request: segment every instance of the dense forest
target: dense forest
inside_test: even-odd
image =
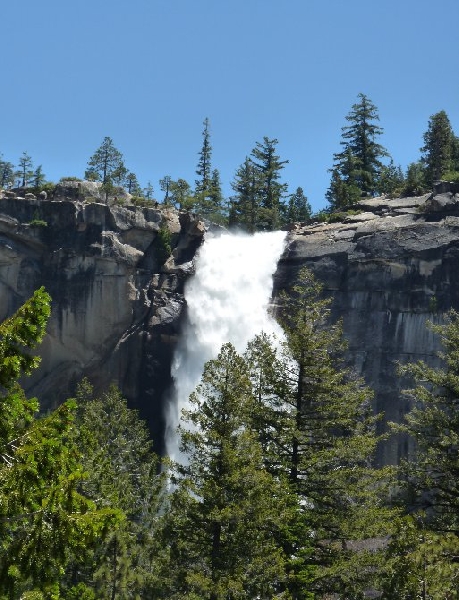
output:
[[[276,230],[290,223],[329,219],[331,213],[348,212],[363,197],[370,197],[383,194],[390,197],[420,195],[431,189],[433,182],[442,178],[451,181],[459,181],[459,138],[455,135],[446,112],[442,110],[429,118],[419,157],[407,167],[405,172],[394,162],[388,150],[378,143],[383,130],[380,126],[377,108],[366,95],[359,93],[357,101],[345,117],[347,124],[342,128],[341,149],[333,155],[330,171],[330,184],[326,196],[328,207],[314,216],[303,187],[290,192],[287,183],[282,181],[282,170],[288,162],[277,154],[278,140],[265,137],[258,142],[236,170],[231,185],[234,194],[227,198],[223,196],[219,170],[213,166],[210,124],[207,118],[203,122],[202,143],[198,156],[194,186],[181,177],[175,180],[165,174],[159,181],[159,193],[156,192],[150,180],[145,187],[141,186],[135,173],[126,167],[123,156],[110,137],[105,137],[101,145],[89,159],[84,176],[87,180],[100,182],[107,201],[126,202],[126,196],[119,193],[122,188],[129,193],[129,203],[148,206],[155,202],[185,210],[191,210],[209,220],[229,226],[236,226],[250,232],[262,230]],[[16,165],[0,157],[0,188],[27,187],[52,194],[54,184],[47,181],[41,165],[35,168],[31,157],[24,151]],[[62,178],[79,180],[75,176]]]
[[[95,397],[90,382],[82,380],[74,397],[46,415],[40,415],[38,399],[27,399],[17,380],[37,367],[39,346],[50,314],[50,298],[42,287],[12,316],[0,325],[0,481],[0,597],[6,600],[177,599],[315,599],[380,597],[386,599],[451,599],[459,597],[458,449],[459,437],[459,315],[451,312],[446,325],[434,328],[444,341],[443,369],[432,369],[421,363],[405,366],[405,374],[411,374],[414,388],[406,392],[413,407],[403,424],[392,424],[392,432],[378,433],[380,415],[372,413],[372,390],[345,368],[342,360],[345,347],[340,323],[330,324],[330,300],[323,300],[321,287],[308,270],[302,270],[294,289],[281,297],[278,317],[286,336],[281,346],[264,333],[256,336],[241,355],[227,342],[217,357],[207,363],[178,431],[186,460],[184,464],[153,454],[147,428],[114,387]],[[417,442],[416,456],[394,467],[375,468],[372,459],[378,442],[401,429]]]

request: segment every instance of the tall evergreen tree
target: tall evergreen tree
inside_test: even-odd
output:
[[[342,128],[342,139],[340,143],[343,147],[343,151],[334,155],[334,165],[331,170],[332,176],[332,182],[327,197],[333,209],[345,208],[357,200],[355,190],[359,190],[361,196],[373,195],[377,189],[377,184],[382,165],[381,158],[388,156],[386,149],[375,141],[383,131],[376,123],[379,119],[377,108],[366,95],[359,93],[358,98],[358,103],[354,104],[346,119],[350,124]],[[349,191],[343,190],[342,186],[337,188],[339,181],[350,187]],[[349,203],[343,205],[343,197]]]
[[[195,191],[196,195],[203,194],[205,195],[209,190],[211,185],[211,176],[212,168],[211,164],[212,148],[210,141],[210,128],[209,119],[206,117],[203,123],[204,128],[202,134],[203,140],[201,150],[199,153],[199,159],[196,171],[196,174],[200,177],[195,182]]]
[[[288,201],[285,211],[285,215],[284,219],[287,223],[298,222],[307,222],[311,217],[312,212],[310,204],[301,187],[297,187],[295,193],[290,195]]]
[[[142,191],[136,175],[136,174],[132,172],[128,172],[126,176],[126,180],[125,180],[127,192],[135,196],[142,196]]]
[[[171,177],[168,175],[164,176],[159,182],[161,191],[163,191],[165,195],[163,200],[163,204],[168,205],[171,203],[170,200],[170,193]]]
[[[448,171],[454,170],[455,138],[449,119],[445,111],[443,110],[430,117],[427,131],[423,134],[424,146],[420,149],[422,154],[421,160],[425,168],[425,179],[428,186],[432,186],[433,182],[441,179],[443,174]]]
[[[279,472],[287,473],[292,488],[300,499],[303,509],[301,521],[296,523],[290,555],[297,557],[292,566],[291,591],[293,598],[304,598],[305,591],[317,593],[345,593],[350,597],[357,597],[368,583],[369,573],[377,573],[381,556],[365,552],[357,554],[346,545],[351,540],[361,540],[389,531],[388,517],[391,513],[384,506],[388,472],[373,470],[371,463],[378,440],[375,430],[376,417],[371,413],[371,391],[343,366],[341,355],[344,346],[340,324],[329,325],[329,300],[321,299],[321,287],[308,270],[302,270],[290,295],[284,295],[280,317],[287,339],[280,352],[265,337],[256,338],[249,347],[247,359],[251,369],[251,379],[257,385],[258,410],[254,410],[255,425],[267,459],[267,468],[274,475]]]
[[[190,398],[192,408],[184,413],[185,424],[181,431],[182,449],[187,454],[188,464],[179,468],[177,487],[171,498],[171,511],[168,517],[170,560],[166,567],[171,579],[163,597],[174,599],[187,597],[214,600],[235,600],[239,598],[283,598],[281,590],[286,578],[284,553],[276,542],[277,532],[297,507],[285,485],[275,479],[264,469],[260,445],[249,425],[252,398],[250,382],[244,360],[237,354],[231,344],[225,344],[217,358],[206,363],[200,386]]]
[[[33,163],[31,158],[28,154],[24,151],[19,160],[18,164],[19,168],[17,172],[17,176],[19,177],[19,182],[22,187],[26,187],[33,176]]]
[[[253,163],[259,175],[259,180],[261,183],[260,195],[261,203],[259,214],[261,218],[260,228],[270,230],[276,230],[279,226],[283,200],[287,192],[287,183],[280,183],[281,172],[288,160],[281,161],[279,156],[276,153],[277,139],[270,139],[265,136],[262,142],[257,142],[251,154]]]
[[[122,154],[115,146],[111,137],[105,137],[102,143],[89,160],[85,175],[86,179],[90,179],[100,181],[104,184],[114,183],[114,179],[118,178],[120,174],[125,168]]]
[[[211,160],[212,154],[212,148],[210,140],[210,129],[209,120],[207,117],[203,123],[204,127],[202,135],[203,139],[202,147],[199,153],[199,160],[196,173],[200,177],[195,182],[195,187],[193,209],[205,216],[215,219],[220,220],[223,207],[223,198],[221,192],[220,176],[218,170],[212,168]]]
[[[401,431],[410,436],[415,445],[415,454],[401,463],[399,488],[403,493],[403,500],[408,515],[400,523],[388,549],[388,573],[384,581],[385,597],[428,598],[439,600],[446,598],[457,598],[459,571],[459,456],[459,313],[451,311],[445,324],[429,327],[441,337],[444,349],[438,355],[441,360],[441,367],[430,367],[423,361],[402,366],[400,372],[413,378],[415,387],[405,393],[411,398],[411,409],[402,425],[392,425],[397,432]]]
[[[0,597],[5,598],[26,598],[26,592],[34,593],[36,598],[59,598],[61,579],[68,562],[70,547],[75,552],[81,552],[110,525],[114,525],[119,515],[116,511],[94,511],[94,505],[78,492],[78,485],[84,476],[78,453],[72,441],[72,431],[75,413],[75,403],[68,402],[42,419],[36,416],[39,407],[37,399],[27,399],[17,382],[19,375],[28,374],[39,364],[39,357],[31,352],[42,340],[50,311],[50,299],[42,287],[15,314],[0,325],[0,508]]]
[[[128,408],[118,389],[113,386],[105,393],[96,398],[89,383],[85,379],[78,388],[77,399],[79,408],[75,431],[75,441],[82,456],[83,466],[88,475],[81,485],[81,491],[101,509],[108,507],[121,511],[125,518],[86,552],[74,556],[67,580],[67,587],[85,584],[86,588],[93,590],[97,597],[123,600],[135,597],[148,597],[150,587],[155,576],[151,558],[156,554],[155,539],[165,481],[163,475],[157,475],[159,460],[152,450],[148,431],[145,424],[140,420],[136,411]]]
[[[0,154],[0,188],[8,188],[14,186],[14,165],[8,161],[4,161]]]
[[[250,158],[246,157],[245,161],[237,170],[233,181],[231,185],[235,193],[231,200],[231,204],[229,220],[231,226],[239,226],[247,230],[248,232],[253,233],[259,229],[260,222],[261,200],[261,193],[262,185],[260,175]]]

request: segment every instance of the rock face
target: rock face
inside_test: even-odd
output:
[[[141,414],[148,422],[158,446],[164,428],[161,399],[169,386],[171,357],[178,334],[184,305],[183,286],[192,269],[192,259],[203,239],[204,227],[188,213],[150,208],[120,207],[67,199],[73,186],[64,186],[64,195],[55,194],[53,201],[15,197],[12,193],[0,195],[0,321],[10,315],[42,284],[52,296],[52,314],[47,335],[40,349],[43,359],[39,370],[24,382],[27,393],[39,397],[44,408],[52,407],[74,393],[76,383],[85,374],[100,391],[112,382],[119,386],[132,405],[140,409]]]
[[[459,310],[459,195],[443,184],[441,192],[421,197],[393,200],[378,198],[365,201],[356,207],[361,212],[339,223],[296,226],[288,235],[288,246],[279,264],[275,279],[275,292],[293,285],[298,269],[308,266],[323,284],[326,292],[333,297],[333,318],[343,318],[344,331],[349,343],[348,358],[350,363],[375,391],[375,409],[384,413],[386,421],[400,421],[408,409],[408,400],[400,392],[413,382],[400,380],[396,373],[397,362],[404,363],[423,359],[432,364],[439,364],[434,352],[439,349],[439,341],[426,326],[427,322],[440,323],[451,306]],[[393,464],[411,452],[406,439],[401,436],[382,445],[379,450],[378,463]]]
[[[204,237],[204,226],[188,213],[152,208],[108,206],[98,202],[98,186],[70,182],[57,187],[52,198],[40,199],[15,192],[0,192],[0,321],[12,313],[43,284],[53,297],[52,315],[40,353],[43,357],[40,369],[23,383],[29,395],[38,395],[44,408],[52,407],[73,394],[77,382],[86,374],[99,391],[114,382],[148,423],[159,451],[164,427],[163,400],[171,384],[170,367],[184,312],[183,284],[193,271],[193,258]],[[408,400],[400,392],[411,384],[396,375],[396,364],[421,359],[437,365],[438,340],[426,326],[427,320],[440,323],[451,306],[459,310],[459,190],[442,182],[433,194],[417,198],[390,200],[382,198],[367,200],[356,207],[360,212],[338,223],[293,226],[288,236],[288,245],[274,278],[274,294],[294,284],[299,268],[309,266],[333,298],[333,318],[342,318],[349,345],[348,361],[375,391],[375,409],[384,412],[386,421],[400,421],[408,408]],[[402,435],[379,448],[378,463],[394,463],[411,451]]]

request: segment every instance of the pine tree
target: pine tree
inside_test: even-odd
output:
[[[377,185],[377,189],[380,194],[384,194],[390,197],[394,197],[396,195],[401,193],[404,185],[405,179],[400,166],[395,166],[393,160],[391,159],[388,165],[384,165],[381,169]]]
[[[32,186],[37,189],[39,189],[45,182],[45,175],[43,172],[42,165],[39,165],[35,170],[33,173]]]
[[[0,188],[4,188],[3,189],[12,187],[14,184],[14,165],[7,161],[2,160],[0,154]]]
[[[233,181],[231,185],[235,193],[231,200],[231,204],[229,220],[231,226],[239,226],[252,233],[258,230],[260,221],[259,216],[261,209],[261,191],[262,185],[259,173],[250,159],[246,157],[245,161],[237,170]]]
[[[85,173],[86,179],[100,181],[104,184],[114,183],[114,179],[118,180],[125,168],[122,154],[115,146],[111,137],[105,137],[102,143],[88,161],[88,167]]]
[[[29,374],[39,363],[40,358],[31,352],[42,340],[50,311],[50,298],[42,287],[15,314],[0,325],[0,479],[2,483],[0,491],[0,596],[7,598],[26,597],[25,592],[34,590],[36,597],[58,598],[62,574],[68,563],[68,551],[81,552],[108,527],[116,523],[119,516],[116,511],[96,511],[93,504],[78,492],[78,486],[84,476],[78,453],[72,441],[72,431],[75,413],[75,404],[69,401],[42,419],[36,417],[39,406],[37,399],[27,399],[17,380],[20,375]]]
[[[302,270],[290,295],[283,295],[280,317],[286,336],[286,342],[278,349],[265,337],[256,338],[249,348],[247,357],[258,400],[258,410],[254,410],[254,425],[259,434],[269,470],[272,474],[283,473],[289,477],[291,488],[298,496],[303,507],[302,519],[294,525],[291,556],[295,556],[290,588],[294,598],[303,598],[303,592],[361,594],[371,573],[376,573],[380,567],[381,555],[364,552],[357,554],[347,547],[348,540],[362,540],[380,534],[386,534],[390,529],[388,518],[391,514],[384,503],[389,472],[372,469],[371,463],[378,440],[375,430],[377,418],[372,414],[370,390],[344,367],[341,354],[344,346],[340,324],[331,325],[329,321],[330,301],[321,297],[321,287],[309,271]]]
[[[288,160],[281,161],[279,156],[276,153],[277,139],[270,139],[265,136],[262,143],[257,142],[251,154],[254,166],[259,175],[259,180],[261,184],[260,195],[260,207],[259,216],[261,220],[259,224],[259,228],[269,230],[274,230],[279,227],[281,216],[283,199],[287,192],[287,184],[280,183],[281,172]]]
[[[427,131],[423,134],[424,146],[420,149],[422,154],[421,160],[425,168],[425,179],[428,186],[431,187],[434,181],[441,179],[443,174],[450,170],[454,170],[455,137],[448,117],[445,111],[443,110],[430,117]]]
[[[218,600],[242,598],[283,598],[281,590],[286,581],[285,556],[276,541],[284,520],[290,521],[290,512],[297,509],[285,485],[275,479],[264,469],[260,445],[248,424],[252,401],[251,386],[244,360],[235,351],[231,344],[225,344],[217,358],[206,363],[200,386],[190,398],[192,408],[184,413],[184,425],[181,430],[182,451],[186,452],[188,464],[180,467],[178,472],[177,487],[171,498],[167,540],[170,554],[167,571],[171,575],[168,589],[162,597],[176,599],[185,597]]]
[[[151,450],[152,445],[146,425],[140,420],[136,411],[128,408],[126,402],[117,388],[113,386],[99,397],[95,397],[90,383],[85,380],[80,384],[76,397],[79,408],[75,431],[75,441],[82,456],[83,466],[88,475],[81,485],[81,491],[101,509],[108,508],[120,511],[125,519],[98,540],[97,544],[84,553],[74,556],[71,567],[68,571],[72,576],[68,578],[67,587],[83,583],[99,597],[122,600],[134,597],[146,597],[155,575],[150,563],[156,551],[155,547],[160,507],[165,487],[164,475],[157,475],[159,459]]]
[[[128,193],[134,196],[142,196],[142,191],[136,175],[132,172],[128,172],[125,179],[126,187]]]
[[[168,205],[170,204],[170,192],[171,178],[169,175],[165,175],[163,179],[159,180],[160,188],[165,194],[163,201],[163,204]]]
[[[301,187],[298,187],[295,192],[289,196],[284,219],[286,223],[301,222],[306,222],[310,220],[312,212],[310,204]]]
[[[28,185],[29,181],[33,176],[33,163],[31,157],[26,153],[28,152],[23,152],[19,160],[18,167],[19,165],[19,170],[17,171],[17,175],[20,179],[20,185],[25,188]]]
[[[345,119],[351,124],[342,128],[342,139],[340,143],[343,147],[343,151],[334,155],[334,165],[331,170],[333,177],[331,186],[328,192],[327,197],[333,208],[339,209],[349,206],[349,204],[342,205],[342,199],[337,193],[336,184],[340,181],[351,187],[351,194],[344,193],[344,198],[351,203],[355,203],[355,189],[359,190],[361,196],[374,195],[377,189],[377,183],[383,164],[380,159],[389,155],[384,147],[377,143],[376,138],[384,132],[376,123],[379,119],[377,108],[366,95],[360,93],[358,103],[354,104]]]
[[[172,204],[179,208],[181,210],[190,210],[193,208],[195,200],[191,192],[191,187],[187,181],[181,178],[175,181],[173,179],[170,183],[170,195]]]
[[[209,119],[206,117],[203,123],[204,128],[202,133],[203,141],[201,150],[199,153],[199,159],[196,171],[196,173],[200,178],[195,181],[195,194],[205,196],[208,192],[211,186],[211,175],[212,169],[211,165],[212,147],[210,141],[210,130]]]
[[[401,464],[399,488],[407,515],[401,520],[388,549],[388,563],[389,571],[383,583],[389,594],[401,591],[407,595],[399,597],[420,597],[435,600],[457,597],[459,542],[459,464],[458,459],[459,430],[459,314],[451,310],[444,325],[430,325],[431,329],[442,337],[443,351],[438,354],[442,366],[432,368],[422,361],[401,366],[401,374],[411,376],[416,386],[405,393],[411,398],[411,408],[402,425],[393,425],[394,431],[408,433],[415,445],[415,454]]]

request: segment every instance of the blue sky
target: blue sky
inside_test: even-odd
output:
[[[455,41],[459,15],[459,0],[163,0],[21,0],[2,5],[2,70],[0,151],[4,159],[16,163],[23,151],[30,153],[36,167],[41,163],[48,179],[55,181],[65,175],[83,176],[87,161],[105,136],[110,136],[144,187],[150,179],[160,196],[158,180],[167,174],[194,182],[204,117],[210,118],[213,166],[220,171],[225,194],[229,195],[235,170],[263,137],[277,138],[280,158],[289,160],[283,178],[292,192],[301,185],[315,210],[326,207],[325,195],[334,153],[340,150],[341,127],[359,92],[363,92],[377,105],[384,134],[379,140],[403,169],[417,158],[430,115],[445,109],[455,131],[459,136],[459,52]]]

